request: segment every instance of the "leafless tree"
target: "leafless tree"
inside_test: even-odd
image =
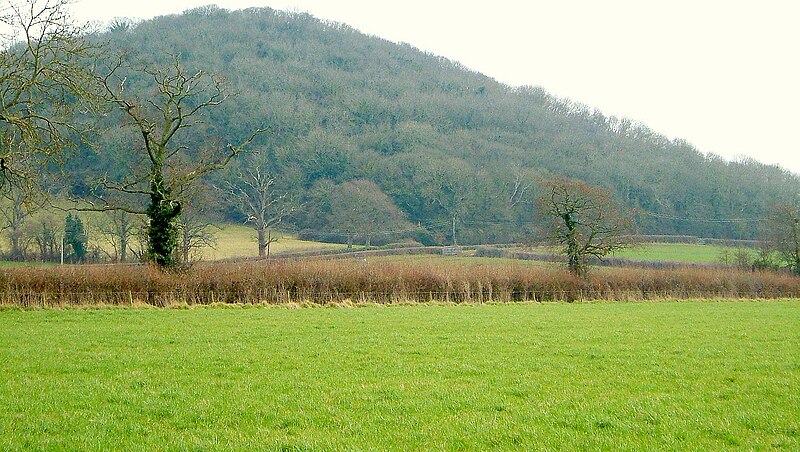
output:
[[[197,254],[204,248],[215,248],[217,243],[215,235],[213,232],[214,225],[202,213],[189,209],[184,209],[178,219],[177,224],[179,235],[178,252],[180,253],[179,260],[183,265],[187,265],[197,258]]]
[[[100,237],[112,247],[114,255],[108,255],[114,262],[127,262],[128,258],[128,253],[134,243],[134,236],[140,227],[139,223],[131,213],[120,210],[114,210],[106,212],[106,222],[97,225],[96,229]]]
[[[269,246],[278,239],[271,236],[270,231],[295,209],[295,205],[291,200],[288,192],[276,189],[276,180],[268,171],[265,158],[257,155],[253,162],[237,172],[233,180],[226,182],[222,189],[224,195],[240,213],[246,217],[246,222],[256,230],[258,235],[258,253],[261,258],[266,257]]]
[[[3,221],[0,225],[0,229],[9,231],[10,252],[9,257],[13,260],[23,260],[25,256],[25,252],[28,243],[25,226],[26,222],[32,214],[42,207],[42,199],[38,197],[32,192],[16,185],[6,187],[0,191],[0,217]]]
[[[764,238],[769,244],[780,256],[782,263],[792,270],[795,274],[800,275],[800,208],[792,204],[781,204],[773,207],[768,219]]]
[[[39,258],[44,262],[50,262],[57,261],[61,250],[62,231],[57,220],[51,215],[46,215],[38,219],[37,223],[32,235],[39,252]]]
[[[336,231],[347,234],[349,246],[353,236],[359,236],[364,238],[364,242],[367,247],[371,246],[372,237],[380,233],[388,233],[394,231],[410,230],[414,227],[408,222],[405,215],[394,203],[391,198],[382,191],[378,185],[371,181],[360,179],[355,181],[345,182],[337,186],[330,200],[330,212],[328,222]]]
[[[539,200],[540,214],[545,216],[547,232],[546,239],[549,244],[561,247],[568,260],[568,268],[573,274],[582,275],[586,273],[589,256],[601,258],[615,250],[623,248],[630,244],[632,225],[631,217],[623,213],[621,206],[614,202],[609,191],[589,185],[582,181],[561,178],[544,181],[545,193]]]
[[[99,51],[84,39],[85,28],[76,26],[68,13],[68,0],[7,0],[0,3],[0,25],[5,34],[0,37],[0,185],[26,180],[41,171],[47,162],[58,160],[65,148],[74,142],[84,129],[75,122],[76,113],[95,108],[90,67],[86,62]]]

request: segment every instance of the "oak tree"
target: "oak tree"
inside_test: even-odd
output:
[[[783,264],[792,270],[795,274],[800,275],[800,208],[792,204],[785,203],[774,206],[771,213],[767,219],[766,226],[765,239],[770,246],[778,253]]]
[[[630,216],[626,215],[621,207],[612,198],[609,190],[591,186],[580,180],[557,178],[543,182],[544,192],[539,201],[539,214],[545,216],[546,238],[548,244],[561,247],[567,258],[569,271],[576,275],[585,275],[590,257],[602,258],[611,252],[629,246],[632,222]]]

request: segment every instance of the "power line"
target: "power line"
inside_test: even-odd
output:
[[[767,221],[767,218],[699,218],[683,217],[672,215],[643,212],[645,215],[661,219],[707,223],[715,223],[719,224],[732,223],[749,223]]]

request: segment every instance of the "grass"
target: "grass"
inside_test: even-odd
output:
[[[205,260],[215,260],[245,257],[258,257],[257,233],[253,228],[244,225],[226,224],[216,228],[212,228],[217,243],[215,248],[205,248],[201,250],[201,258]],[[271,253],[294,252],[345,248],[347,245],[313,242],[300,240],[290,234],[274,232],[280,239],[276,242],[271,244]]]
[[[618,257],[639,260],[696,263],[720,263],[722,254],[727,252],[729,256],[729,263],[735,264],[735,254],[738,248],[716,245],[708,245],[673,243],[647,243],[613,253],[613,257]],[[755,250],[751,254],[755,255]]]
[[[768,302],[690,302],[367,307],[358,309],[202,308],[182,310],[134,309],[0,311],[0,449],[176,450],[193,449],[247,450],[381,449],[677,449],[694,450],[800,448],[800,328],[800,301]]]

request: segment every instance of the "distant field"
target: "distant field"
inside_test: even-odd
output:
[[[257,234],[253,228],[242,225],[226,224],[220,227],[211,229],[216,238],[216,248],[204,248],[201,253],[201,258],[205,260],[215,260],[242,257],[258,257]],[[273,234],[280,239],[276,242],[271,244],[271,253],[275,253],[345,248],[347,245],[304,241],[298,239],[290,234],[275,232]]]
[[[800,448],[800,301],[767,301],[763,302],[695,302],[484,305],[293,309],[265,308],[132,309],[0,311],[0,449],[180,450],[187,449],[293,450],[334,449],[419,450],[429,449],[694,450]]]
[[[734,247],[730,247],[715,245],[683,244],[678,243],[650,243],[640,245],[627,249],[615,252],[612,256],[639,260],[681,262],[698,263],[720,263],[724,252],[729,253],[729,260],[732,265],[735,261],[734,254],[738,249]],[[755,254],[755,250],[750,250],[751,254]]]

